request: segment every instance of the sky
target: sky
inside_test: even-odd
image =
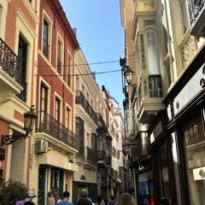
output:
[[[112,63],[106,63],[98,65],[90,65],[91,70],[96,72],[117,70],[121,69],[119,62],[120,57],[124,57],[124,33],[123,29],[121,25],[119,0],[60,0],[60,1],[72,28],[77,28],[77,38],[81,48],[89,64],[90,63],[113,61],[116,61]],[[96,79],[99,86],[104,85],[110,93],[119,103],[122,108],[123,95],[122,92],[121,71],[117,72],[103,74],[96,74]]]

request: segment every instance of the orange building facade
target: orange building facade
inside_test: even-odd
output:
[[[38,1],[14,0],[1,0],[0,3],[0,136],[5,135],[10,135],[14,134],[17,135],[26,134],[23,128],[24,124],[24,118],[23,114],[28,111],[30,106],[34,104],[35,88],[35,83],[33,79],[35,67],[34,63],[36,59],[37,34],[36,31],[38,19],[36,12],[38,5]],[[30,139],[22,138],[10,145],[1,145],[1,151],[6,153],[4,159],[0,161],[0,173],[1,177],[7,180],[10,179],[15,179],[27,185],[29,184],[29,155]],[[33,93],[28,91],[33,90]]]

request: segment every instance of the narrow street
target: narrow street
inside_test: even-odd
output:
[[[0,205],[205,205],[205,122],[205,20],[205,0],[104,0],[100,2],[93,0],[0,0]]]

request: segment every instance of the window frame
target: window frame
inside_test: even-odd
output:
[[[45,11],[46,10],[43,10],[42,19],[42,29],[41,44],[41,51],[43,55],[49,62],[51,61],[52,45],[52,37],[53,23],[48,15]],[[43,51],[44,48],[43,48],[44,28],[44,19],[48,24],[48,56],[45,55]]]
[[[56,99],[59,100],[59,104],[60,102],[59,107],[60,105],[59,114],[59,121],[58,122],[62,124],[62,101],[63,103],[62,97],[55,92],[54,93],[54,110],[52,111],[54,111],[53,115],[54,119],[56,119],[57,121],[56,114]]]
[[[59,33],[57,31],[57,35],[56,48],[56,69],[59,74],[62,75],[64,72],[63,67],[64,69],[64,43],[63,39]],[[59,59],[61,61],[60,72],[58,71],[59,61],[58,63]],[[60,59],[59,56],[59,45],[61,46],[60,49],[60,53],[61,51]]]
[[[72,109],[66,102],[65,109],[65,127],[69,130],[71,130],[72,126]],[[67,112],[69,109],[69,120],[67,123]]]
[[[67,56],[67,60],[65,68],[65,76],[66,74],[65,79],[66,83],[70,88],[72,84],[70,83],[72,83],[71,72],[72,58],[70,54],[70,52]]]
[[[148,75],[159,74],[161,74],[160,70],[160,66],[159,51],[158,43],[157,32],[156,27],[152,26],[148,26],[145,28],[144,37],[145,54],[146,58],[145,59],[147,71],[148,71]],[[148,48],[148,43],[149,39],[148,38],[148,34],[149,32],[153,32],[154,34],[154,41],[152,41],[156,43],[153,45],[155,46],[154,48],[156,52],[156,55],[153,57],[157,57],[156,61],[157,65],[156,66],[156,70],[153,70],[153,61],[150,61],[152,62],[152,66],[149,66],[150,63],[149,64]],[[154,72],[154,73],[151,72],[155,71]]]

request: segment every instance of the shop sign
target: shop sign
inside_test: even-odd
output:
[[[194,180],[205,180],[205,167],[201,167],[199,168],[193,169],[193,172]]]
[[[193,98],[197,96],[197,95],[203,88],[201,81],[205,77],[204,74],[205,74],[204,65],[201,66],[201,67],[193,76],[179,93],[175,98],[174,101],[174,114],[177,115],[184,107],[188,105],[188,104]]]

